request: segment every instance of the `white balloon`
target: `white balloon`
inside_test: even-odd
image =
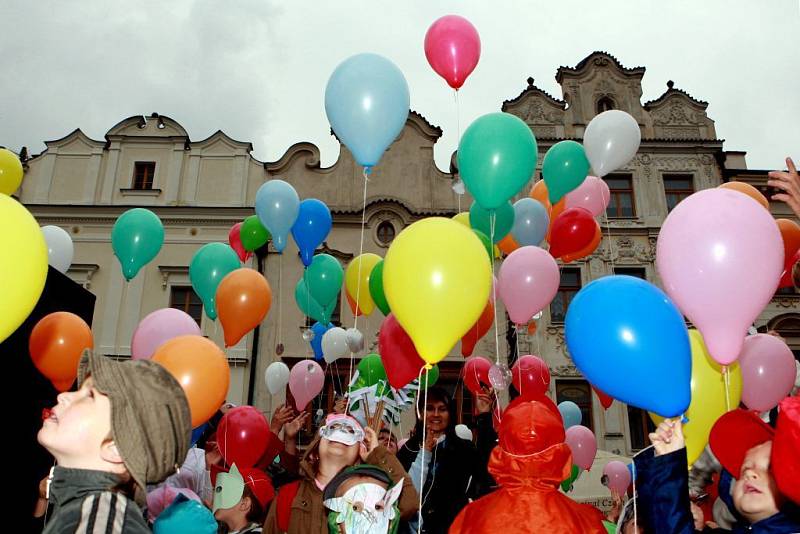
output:
[[[596,177],[602,177],[621,168],[633,158],[638,150],[641,139],[640,127],[634,118],[626,112],[619,110],[608,110],[594,117],[586,128],[583,139],[583,147]]]
[[[265,371],[265,380],[268,391],[273,395],[281,391],[283,391],[288,384],[290,375],[290,371],[287,365],[282,362],[272,362]]]
[[[63,228],[56,226],[49,225],[41,228],[42,233],[44,237],[48,247],[49,264],[54,268],[62,273],[66,273],[72,263],[74,252],[74,248],[72,240],[69,234]]]
[[[340,327],[335,327],[330,329],[323,335],[322,342],[322,349],[324,358],[327,363],[331,363],[337,359],[345,355],[348,351],[347,334],[345,330]]]
[[[467,425],[462,424],[458,424],[455,428],[455,432],[458,437],[464,440],[471,441],[473,440],[473,434],[471,430]]]
[[[351,352],[356,353],[360,351],[364,348],[364,337],[362,333],[355,328],[349,328],[346,332],[346,341],[349,348]]]

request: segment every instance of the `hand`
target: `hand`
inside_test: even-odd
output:
[[[611,493],[613,503],[611,508],[606,517],[606,519],[612,523],[616,524],[623,508],[623,500],[621,496],[612,490]]]
[[[365,435],[362,445],[364,445],[360,449],[360,454],[362,461],[366,462],[369,455],[379,446],[379,442],[377,433],[370,426],[364,429]]]
[[[347,397],[339,397],[335,402],[333,408],[333,413],[338,414],[344,414],[346,410],[347,406]]]
[[[493,389],[485,386],[483,386],[483,393],[475,395],[475,405],[478,414],[491,413],[495,400]]]
[[[439,434],[428,432],[427,434],[426,432],[424,447],[426,451],[432,452],[436,447],[439,436]]]
[[[666,419],[660,423],[655,432],[649,434],[649,438],[655,449],[655,456],[659,456],[671,453],[679,450],[685,447],[685,441],[682,432],[682,424],[680,420],[676,419]]]
[[[48,476],[46,476],[40,481],[39,486],[39,498],[42,499],[47,499],[47,483],[49,478],[49,474]]]
[[[223,458],[219,449],[216,442],[208,442],[207,445],[205,454],[206,466],[209,470],[211,465],[223,466]]]
[[[270,429],[274,434],[278,434],[287,423],[295,417],[294,410],[288,405],[284,404],[277,408],[272,417],[270,424]]]
[[[284,436],[286,440],[294,441],[302,428],[306,423],[311,415],[307,412],[303,412],[284,425]]]
[[[782,201],[788,204],[798,218],[800,218],[800,176],[791,158],[786,158],[788,172],[780,171],[771,171],[768,175],[768,185],[780,189],[782,192],[772,196],[772,199]]]

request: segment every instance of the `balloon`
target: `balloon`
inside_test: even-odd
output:
[[[380,356],[390,385],[397,389],[403,388],[417,378],[425,363],[418,354],[412,340],[400,325],[394,315],[390,313],[384,320],[380,328],[378,339]]]
[[[549,215],[549,219],[551,223],[548,228],[546,239],[548,243],[552,243],[552,234],[553,226],[552,222],[558,219],[560,216],[566,209],[566,199],[563,197],[561,201],[560,201],[551,208]]]
[[[563,263],[569,263],[586,257],[592,254],[597,248],[602,240],[602,231],[597,221],[594,221],[594,235],[591,241],[584,248],[573,253],[564,254],[561,258]]]
[[[68,312],[54,312],[41,319],[32,330],[29,340],[29,352],[35,366],[44,376],[50,380],[58,391],[64,392],[70,389],[77,376],[78,365],[84,350],[93,348],[92,332],[83,319],[76,315]]]
[[[481,231],[473,229],[472,231],[480,241],[488,256],[490,261],[492,260],[493,246],[488,236]]]
[[[552,209],[552,205],[549,199],[549,193],[547,187],[547,185],[544,180],[540,180],[535,183],[530,192],[529,197],[533,199],[538,201],[545,207],[549,214]]]
[[[548,252],[538,247],[526,246],[516,250],[507,257],[501,266],[498,274],[499,294],[506,308],[510,319],[517,325],[527,324],[535,314],[544,309],[552,300],[557,293],[560,282],[560,277],[558,267],[555,261]]]
[[[509,233],[514,225],[515,210],[513,206],[508,202],[501,204],[496,210],[484,210],[477,202],[473,202],[469,214],[469,219],[471,227],[476,230],[480,231],[486,235],[493,238],[494,243],[498,242]]]
[[[167,341],[176,337],[188,335],[201,336],[201,329],[195,320],[189,315],[181,310],[173,308],[164,308],[151,312],[141,320],[133,334],[131,344],[131,359],[150,359],[159,347]]]
[[[217,316],[216,301],[216,295],[217,289],[223,279],[230,273],[240,268],[241,264],[236,254],[230,247],[220,243],[209,243],[202,246],[193,256],[189,268],[189,277],[194,290],[203,302],[205,313],[210,319],[215,320]]]
[[[605,465],[602,474],[608,478],[606,484],[613,493],[621,496],[626,494],[627,490],[631,483],[631,474],[626,464],[617,460],[612,460]]]
[[[582,418],[582,414],[578,405],[571,401],[563,401],[558,404],[558,409],[562,417],[565,429],[568,429],[581,424]]]
[[[363,253],[350,262],[345,271],[345,286],[348,293],[363,315],[369,316],[374,309],[375,304],[370,294],[369,286],[370,276],[375,266],[381,261],[381,257],[376,254],[370,253]]]
[[[512,383],[523,399],[530,400],[538,398],[545,395],[550,385],[550,374],[548,366],[541,358],[531,355],[522,355],[514,364],[512,368]]]
[[[284,390],[289,383],[290,373],[288,366],[282,362],[272,362],[267,368],[265,372],[265,383],[270,394],[274,395]]]
[[[785,267],[783,272],[781,278],[779,285],[780,288],[796,286],[793,275],[793,270],[794,266],[800,262],[800,250],[798,250],[793,256],[785,261]]]
[[[481,385],[491,386],[489,378],[489,372],[493,365],[491,362],[484,358],[476,356],[472,356],[466,360],[463,371],[464,375],[464,386],[471,392],[476,395],[485,393]]]
[[[727,189],[737,191],[746,195],[754,199],[766,209],[769,211],[769,202],[767,199],[758,189],[751,185],[743,182],[736,181],[732,181],[721,184],[718,188],[723,189]]]
[[[456,343],[478,319],[485,306],[490,292],[492,277],[491,268],[480,242],[470,230],[449,219],[433,217],[420,220],[409,226],[396,237],[386,255],[383,277],[385,293],[392,311],[403,328],[412,339],[421,357],[429,364],[436,363],[447,355]]]
[[[470,329],[461,339],[461,350],[462,356],[466,357],[471,356],[477,343],[489,330],[494,322],[495,310],[492,302],[489,300],[480,316],[474,325]]]
[[[610,191],[606,182],[598,177],[592,176],[587,176],[585,180],[575,189],[565,195],[566,203],[566,208],[580,207],[587,210],[595,217],[602,215],[606,210],[610,201]]]
[[[434,365],[429,369],[425,369],[422,375],[422,379],[419,386],[423,389],[427,389],[429,387],[434,386],[437,382],[439,378],[439,369],[438,365]]]
[[[436,20],[430,27],[426,33],[424,43],[425,54],[429,64],[453,89],[458,90],[475,68],[479,60],[481,49],[480,39],[476,28],[465,18],[455,15],[446,15]]]
[[[507,255],[520,247],[520,244],[516,242],[512,234],[508,234],[499,242],[498,242],[497,246],[503,253]]]
[[[317,254],[313,259],[303,275],[303,278],[307,284],[309,293],[312,299],[324,307],[328,307],[332,304],[338,303],[338,297],[343,283],[344,272],[339,261],[332,256],[327,254]]]
[[[612,404],[614,399],[600,390],[593,386],[592,387],[600,403],[604,410],[607,410]]]
[[[260,222],[269,232],[272,237],[274,247],[281,254],[287,243],[288,235],[298,216],[300,203],[298,195],[293,186],[282,180],[272,179],[261,185],[257,192],[255,202],[255,211]]]
[[[205,432],[208,427],[208,423],[205,423],[193,429],[192,432],[190,442],[191,446],[194,446],[198,442]]]
[[[228,235],[228,242],[230,246],[238,256],[241,262],[244,262],[252,256],[242,245],[240,234],[242,223],[240,222],[232,226]]]
[[[470,221],[470,212],[461,212],[452,217],[453,220],[460,223],[468,228],[472,228]]]
[[[513,204],[514,215],[513,219],[514,223],[511,231],[512,237],[515,243],[521,246],[538,246],[545,238],[549,224],[549,218],[546,207],[534,199],[525,197],[519,200]]]
[[[377,354],[370,354],[359,361],[358,366],[359,378],[364,381],[366,386],[372,386],[383,380],[383,381],[387,381],[387,374],[383,367],[380,356]]]
[[[159,346],[151,360],[162,365],[181,385],[187,398],[190,409],[193,428],[205,422],[213,416],[223,403],[227,395],[230,381],[230,369],[225,355],[217,345],[203,336],[187,335],[174,338]]]
[[[511,371],[505,363],[499,363],[491,366],[488,373],[489,382],[494,390],[497,391],[507,390],[512,381],[512,375]]]
[[[761,412],[771,410],[785,397],[791,393],[796,376],[795,360],[791,350],[782,339],[768,334],[758,334],[749,336],[745,339],[742,352],[739,358],[742,376],[742,401],[749,409]]]
[[[566,433],[565,442],[569,447],[572,452],[573,459],[573,463],[584,470],[590,470],[596,455],[597,449],[597,445],[595,436],[589,428],[579,425],[566,428]]]
[[[361,53],[350,57],[338,65],[328,80],[325,90],[325,109],[328,120],[337,137],[350,151],[358,164],[368,169],[378,164],[382,155],[400,134],[407,121],[410,105],[409,89],[404,75],[393,62],[377,54]]]
[[[223,329],[226,347],[232,346],[239,342],[243,336],[252,330],[262,322],[270,309],[272,297],[271,289],[265,277],[257,271],[247,268],[240,268],[228,274],[220,283],[217,289],[215,298],[221,324]]]
[[[570,302],[565,321],[565,337],[568,350],[576,366],[593,385],[620,401],[669,417],[681,415],[690,403],[691,353],[684,319],[674,305],[660,289],[646,281],[628,276],[606,276],[587,284]]]
[[[295,405],[298,411],[303,411],[311,400],[317,396],[322,390],[324,383],[324,373],[321,367],[315,362],[311,360],[305,360],[297,363],[293,366],[290,372],[289,383],[289,389],[295,401]]]
[[[774,295],[784,266],[783,245],[778,227],[769,212],[740,193],[717,188],[697,192],[680,202],[668,215],[662,226],[657,245],[656,264],[666,292],[672,298],[683,313],[700,331],[712,357],[722,365],[730,364],[738,357],[747,331]]]
[[[369,286],[369,293],[375,304],[384,316],[388,316],[391,310],[385,295],[383,287],[383,261],[382,259],[376,263],[370,274],[368,286]]]
[[[547,186],[550,203],[556,204],[565,195],[580,185],[587,176],[589,169],[589,162],[581,144],[570,140],[566,140],[557,143],[548,150],[544,157],[542,165],[542,173],[543,179]]]
[[[725,381],[722,367],[710,357],[698,330],[690,329],[689,334],[692,355],[691,402],[684,415],[688,421],[682,426],[686,445],[688,463],[689,467],[698,459],[708,443],[711,430],[716,420],[728,411],[737,407],[742,396],[742,374],[739,364],[735,363],[727,368],[729,383],[727,400]],[[658,425],[664,419],[650,412],[651,419]]]
[[[595,116],[586,127],[583,138],[583,144],[591,167],[598,176],[602,177],[621,168],[632,160],[638,150],[641,139],[641,131],[638,123],[632,116],[622,110],[608,110]]]
[[[294,224],[291,228],[291,232],[300,252],[301,259],[306,268],[310,265],[316,249],[327,237],[332,227],[332,217],[328,206],[320,200],[312,198],[300,201],[298,215]]]
[[[356,353],[361,351],[364,347],[364,338],[363,334],[358,329],[354,328],[348,328],[346,331],[346,342],[349,349],[352,353]]]
[[[240,237],[241,243],[245,250],[252,252],[266,245],[271,237],[269,232],[262,224],[257,215],[251,215],[244,220],[241,224],[240,231]]]
[[[253,467],[266,451],[270,433],[270,429],[266,419],[257,409],[251,406],[238,406],[231,409],[222,416],[217,431],[217,445],[226,465],[231,465],[235,464],[238,468]]]
[[[552,224],[550,252],[554,258],[581,251],[589,247],[596,236],[598,225],[590,212],[583,208],[578,207],[565,210]]]
[[[18,156],[9,150],[0,147],[0,194],[11,195],[20,187],[23,177],[23,169],[22,164]]]
[[[471,124],[461,138],[457,152],[458,166],[461,178],[467,189],[481,207],[487,210],[498,208],[521,190],[532,177],[536,165],[537,145],[536,140],[529,126],[519,118],[511,114],[499,112],[481,116]]]
[[[295,300],[299,308],[306,316],[310,317],[316,321],[327,324],[328,323],[338,303],[336,300],[331,301],[326,308],[322,306],[309,294],[307,281],[302,277],[298,282],[295,288]]]
[[[111,232],[111,241],[113,250],[121,265],[123,274],[128,282],[135,277],[141,268],[155,258],[164,243],[164,230],[162,222],[152,211],[142,208],[136,208],[125,211],[116,221]]]
[[[328,323],[327,326],[319,322],[315,322],[311,329],[313,333],[313,338],[309,341],[314,354],[315,361],[321,361],[323,357],[322,341],[323,337],[327,331],[334,327],[333,323]],[[287,378],[288,376],[288,368],[287,370]]]
[[[48,259],[51,266],[60,272],[66,274],[73,260],[74,248],[72,240],[69,234],[61,227],[48,225],[41,228],[42,235],[43,235],[48,248]]]
[[[571,468],[570,474],[568,478],[561,482],[561,488],[564,492],[568,492],[573,489],[573,485],[582,472],[581,468],[573,464]]]
[[[347,342],[347,338],[346,331],[340,327],[332,327],[322,336],[322,350],[324,358],[327,363],[331,363],[337,359],[346,355],[349,349]]]
[[[784,267],[779,287],[793,287],[791,276],[791,271],[795,261],[795,256],[800,248],[800,225],[789,219],[777,219],[776,222],[782,237],[784,248]]]

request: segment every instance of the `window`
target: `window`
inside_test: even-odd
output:
[[[630,276],[644,280],[647,280],[645,268],[635,267],[614,267],[614,275],[625,275]]]
[[[693,175],[689,174],[665,174],[663,178],[665,195],[668,211],[670,211],[681,201],[694,193]]]
[[[581,425],[593,430],[592,401],[592,391],[590,385],[586,380],[572,379],[565,379],[561,380],[556,380],[556,402],[560,403],[564,401],[572,401],[580,408],[582,415],[582,420]]]
[[[135,190],[148,190],[153,189],[153,185],[156,162],[135,162],[132,188]]]
[[[568,306],[571,301],[581,288],[581,272],[579,268],[563,268],[561,272],[559,290],[550,305],[551,317],[551,322],[558,323],[563,323],[564,321]]]
[[[610,174],[604,178],[610,190],[610,201],[606,213],[607,217],[612,218],[635,217],[636,214],[632,179],[632,175],[628,174]]]
[[[190,286],[171,286],[170,307],[184,311],[189,315],[200,325],[202,318],[203,305],[201,300]]]
[[[640,450],[646,447],[648,442],[648,434],[655,431],[655,426],[645,410],[628,405],[627,408],[631,447],[632,450]]]
[[[387,221],[382,221],[379,225],[377,229],[377,237],[381,245],[388,246],[392,242],[396,234],[394,226],[391,222]]]
[[[612,98],[608,97],[609,96],[604,96],[597,101],[597,107],[596,105],[597,115],[605,111],[611,110],[615,109],[615,104]]]

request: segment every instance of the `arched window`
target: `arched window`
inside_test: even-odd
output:
[[[392,242],[395,237],[396,233],[394,226],[391,222],[387,221],[382,221],[379,225],[377,229],[377,237],[380,243],[387,247]]]
[[[608,97],[609,96],[604,96],[597,101],[597,107],[596,105],[597,115],[605,111],[611,110],[616,108],[615,104],[612,98]]]

